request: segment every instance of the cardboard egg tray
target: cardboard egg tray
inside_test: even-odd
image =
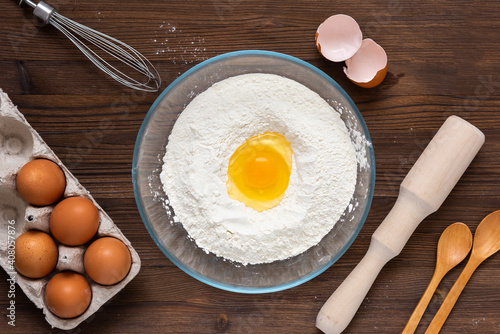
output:
[[[98,205],[90,194],[71,173],[12,103],[6,94],[0,88],[0,264],[12,279],[13,277],[17,284],[37,307],[42,309],[47,321],[51,326],[66,330],[74,328],[98,310],[105,303],[128,284],[139,272],[141,264],[138,254],[127,239],[102,208]],[[128,248],[131,254],[132,264],[128,275],[119,283],[109,286],[100,285],[94,282],[86,275],[83,264],[83,256],[89,243],[83,246],[71,247],[63,245],[54,240],[58,246],[59,253],[58,262],[55,270],[49,275],[39,279],[33,279],[27,278],[16,272],[13,262],[14,240],[20,235],[30,229],[35,229],[50,233],[49,226],[49,219],[51,212],[55,205],[40,207],[31,206],[20,197],[16,190],[16,174],[24,164],[36,158],[46,158],[58,164],[66,175],[66,187],[63,198],[74,196],[84,197],[92,201],[98,209],[100,214],[100,223],[97,234],[90,242],[94,241],[97,237],[112,236],[122,241]],[[88,309],[80,316],[70,319],[62,319],[51,313],[45,304],[44,297],[45,286],[52,276],[63,270],[71,270],[82,274],[89,281],[92,291],[92,300]]]

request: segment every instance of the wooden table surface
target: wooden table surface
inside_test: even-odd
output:
[[[138,276],[98,312],[71,332],[86,333],[320,333],[314,326],[317,312],[329,296],[360,260],[366,251],[372,234],[389,211],[397,196],[399,185],[429,140],[448,116],[457,114],[480,128],[486,134],[486,142],[478,155],[440,209],[421,223],[400,255],[385,266],[345,333],[400,333],[433,274],[437,242],[441,232],[454,221],[464,222],[474,231],[483,217],[500,207],[500,1],[429,1],[377,0],[363,1],[297,0],[267,1],[229,0],[196,1],[192,0],[146,1],[55,0],[50,2],[61,14],[129,43],[147,56],[157,67],[163,79],[162,89],[184,72],[202,61],[226,52],[247,49],[262,49],[286,53],[306,61],[326,72],[344,88],[358,106],[370,131],[376,158],[376,181],[374,199],[364,227],[345,255],[323,274],[295,288],[271,294],[249,295],[222,291],[195,280],[171,263],[156,246],[143,225],[136,206],[131,182],[131,164],[136,135],[147,112],[159,93],[137,93],[112,81],[99,71],[55,29],[34,27],[30,10],[18,8],[16,0],[1,0],[0,23],[0,86],[70,170],[91,193],[132,243],[142,259],[142,267]],[[340,13],[348,14],[356,19],[364,33],[384,47],[388,55],[388,76],[378,88],[362,89],[349,82],[342,71],[343,64],[330,63],[317,52],[314,43],[315,28],[328,16]],[[474,274],[443,328],[442,333],[500,333],[500,257],[499,253],[484,262]],[[0,270],[0,333],[56,333],[62,331],[50,328],[41,311],[20,291],[16,295],[16,327],[7,326],[6,310],[9,304],[7,274]],[[446,276],[433,298],[417,332],[422,334],[466,263],[462,263]]]

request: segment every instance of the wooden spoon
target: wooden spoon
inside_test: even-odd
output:
[[[500,209],[490,214],[484,218],[476,229],[472,251],[468,262],[461,274],[451,289],[448,294],[425,333],[430,334],[439,333],[448,316],[459,297],[465,286],[476,269],[482,262],[500,250]]]
[[[464,260],[472,246],[472,234],[468,226],[462,223],[454,223],[445,229],[439,240],[437,248],[437,254],[435,270],[431,280],[403,331],[402,334],[407,334],[414,333],[422,316],[424,313],[436,289],[444,276],[454,267]]]

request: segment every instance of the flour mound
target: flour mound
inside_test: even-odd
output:
[[[245,264],[266,263],[285,259],[300,254],[318,243],[330,231],[346,209],[354,192],[357,174],[356,153],[345,126],[338,113],[316,93],[295,81],[277,75],[256,73],[236,76],[220,81],[193,99],[179,116],[169,137],[161,178],[164,188],[176,216],[199,247],[218,256]],[[229,159],[236,149],[249,138],[266,132],[274,132],[283,135],[291,145],[293,151],[292,168],[289,185],[281,202],[267,211],[259,212],[228,196],[226,186]]]

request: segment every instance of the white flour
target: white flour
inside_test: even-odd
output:
[[[357,168],[356,154],[344,124],[335,110],[317,94],[306,87],[290,79],[270,74],[247,74],[230,78],[215,84],[192,100],[178,118],[169,138],[161,179],[175,214],[198,246],[219,256],[245,264],[265,263],[288,258],[300,254],[316,244],[329,232],[348,206],[355,188]],[[291,177],[284,198],[277,206],[266,211],[258,212],[238,201],[229,198],[226,187],[229,159],[236,149],[249,138],[265,132],[275,132],[281,134],[290,142],[293,152]]]

